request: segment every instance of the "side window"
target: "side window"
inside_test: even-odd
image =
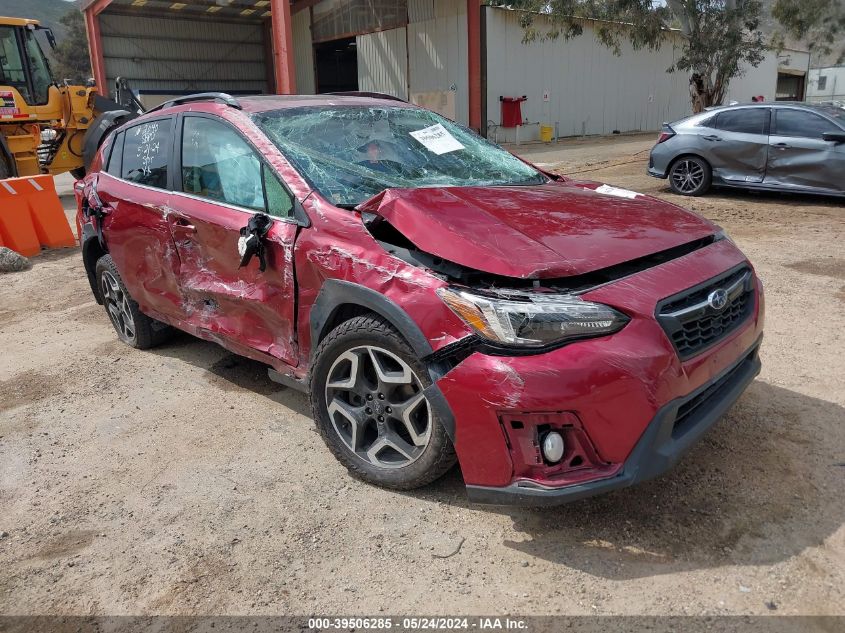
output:
[[[170,136],[171,122],[168,118],[141,124],[125,130],[121,174],[122,179],[148,186],[163,189],[167,189],[167,169],[169,158]]]
[[[716,127],[721,130],[731,132],[761,135],[766,134],[769,115],[769,108],[746,108],[744,109],[729,110],[719,113],[716,118]]]
[[[109,174],[116,177],[121,177],[121,169],[123,153],[124,137],[124,133],[122,132],[116,135],[112,143],[113,144],[105,171]]]
[[[776,134],[782,136],[814,138],[821,139],[824,132],[840,132],[839,128],[824,118],[814,113],[789,109],[778,109],[776,113],[776,122],[775,126]]]
[[[250,144],[228,125],[205,117],[185,116],[182,135],[182,191],[237,206],[264,212],[277,217],[290,217],[293,206],[293,199],[270,168],[264,165]]]
[[[262,176],[264,180],[265,192],[267,204],[266,209],[267,213],[272,216],[282,218],[289,218],[293,216],[293,200],[292,196],[281,183],[273,171],[266,165],[262,165]]]

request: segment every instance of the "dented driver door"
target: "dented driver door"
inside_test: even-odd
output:
[[[219,342],[237,353],[261,359],[252,350],[272,356],[292,365],[296,364],[297,355],[294,328],[295,287],[293,273],[293,247],[298,227],[292,220],[293,198],[252,146],[230,124],[210,115],[190,114],[181,116],[177,126],[180,133],[177,149],[180,180],[172,197],[169,212],[170,229],[180,257],[179,283],[188,324],[197,329],[200,335]],[[241,268],[241,254],[238,248],[240,231],[254,214],[264,211],[273,218],[273,224],[263,240],[266,256],[266,269],[262,271],[257,257]]]

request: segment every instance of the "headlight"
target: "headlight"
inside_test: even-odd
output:
[[[629,318],[606,305],[585,301],[574,295],[545,295],[537,293],[519,293],[519,299],[507,299],[484,296],[453,288],[442,288],[437,291],[442,300],[462,319],[484,337],[496,343],[517,346],[540,347],[569,340],[602,336],[618,331],[628,323]]]

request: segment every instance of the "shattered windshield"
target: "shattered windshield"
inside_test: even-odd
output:
[[[339,106],[330,108],[310,106],[265,112],[255,115],[255,121],[305,178],[325,197],[336,205],[355,206],[387,188],[408,188],[454,186],[536,185],[546,181],[544,176],[504,150],[466,129],[430,111],[404,107]]]

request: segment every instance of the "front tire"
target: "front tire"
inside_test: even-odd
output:
[[[380,486],[397,489],[413,489],[429,484],[440,477],[454,465],[456,458],[452,444],[433,407],[423,392],[431,383],[427,370],[396,330],[380,317],[373,315],[354,318],[339,325],[319,344],[309,386],[313,415],[319,431],[330,450],[353,476]]]
[[[712,180],[712,171],[710,165],[704,159],[694,156],[684,156],[674,162],[670,169],[668,177],[671,189],[677,194],[687,196],[701,196],[709,190]]]
[[[110,320],[121,341],[132,347],[139,349],[148,349],[165,341],[173,331],[170,327],[149,317],[141,312],[138,305],[130,295],[110,255],[105,255],[97,261],[95,270],[99,293]]]

